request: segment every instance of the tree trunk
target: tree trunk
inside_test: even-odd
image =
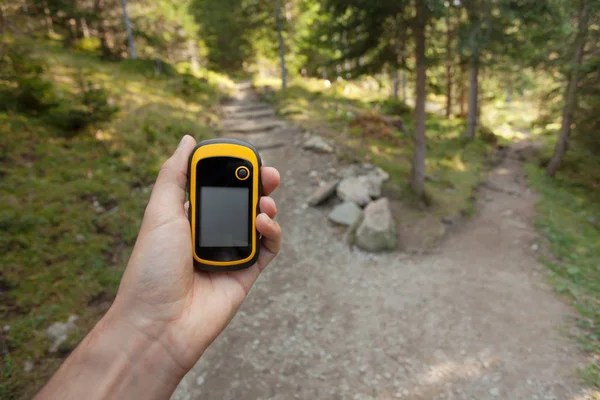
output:
[[[121,0],[123,10],[123,14],[126,31],[127,36],[128,44],[130,59],[136,59],[136,51],[135,44],[133,39],[133,35],[127,9],[127,0]]]
[[[6,21],[4,11],[4,4],[0,4],[0,37],[4,38],[4,36],[6,29],[6,25],[5,27]],[[5,40],[0,40],[0,60],[4,60],[5,49],[4,44]]]
[[[478,106],[479,80],[479,51],[478,38],[480,26],[480,23],[478,19],[474,19],[470,22],[472,23],[470,39],[471,54],[469,68],[469,103],[467,127],[466,136],[471,140],[475,138],[478,122],[479,104]]]
[[[406,102],[407,100],[407,74],[405,70],[402,70],[402,101]]]
[[[447,97],[446,108],[446,117],[449,118],[452,114],[452,105],[453,95],[453,57],[452,50],[453,38],[454,32],[451,23],[451,5],[448,6],[447,25],[447,33],[446,54],[446,93]]]
[[[43,3],[45,19],[47,30],[48,35],[50,35],[54,33],[53,28],[53,22],[49,7],[48,6],[47,1],[44,0]]]
[[[80,23],[82,34],[84,38],[88,38],[90,37],[90,33],[89,28],[85,19],[86,18],[81,17],[80,19]]]
[[[190,64],[192,73],[197,73],[199,70],[200,65],[199,64],[198,56],[197,45],[195,40],[191,39],[188,43],[189,50],[190,54]]]
[[[285,60],[285,50],[283,34],[283,25],[281,17],[281,5],[280,0],[278,0],[276,6],[276,13],[277,27],[279,43],[279,50],[281,70],[281,79],[282,81],[281,88],[285,90],[287,87],[287,72]]]
[[[407,102],[407,82],[406,61],[407,56],[406,51],[407,44],[406,46],[407,40],[407,29],[404,23],[401,30],[401,49],[400,51],[401,55],[402,77],[402,101]]]
[[[106,26],[106,21],[102,15],[104,8],[104,0],[95,0],[94,11],[98,19],[98,26],[97,30],[101,45],[102,54],[103,58],[107,59],[112,57],[112,51],[113,45],[111,36],[109,31]]]
[[[578,29],[574,44],[575,52],[571,71],[565,96],[565,104],[563,109],[562,122],[558,140],[555,149],[553,156],[548,165],[546,172],[548,176],[554,176],[558,170],[561,164],[568,147],[568,143],[571,131],[571,126],[573,122],[573,116],[577,103],[577,91],[580,75],[580,68],[583,61],[584,51],[589,25],[589,19],[588,0],[582,0],[578,14]]]
[[[466,109],[467,109],[466,105],[467,97],[466,90],[466,86],[465,82],[467,78],[466,76],[465,65],[461,63],[460,68],[460,76],[459,83],[460,81],[459,106],[460,106],[459,113],[460,117],[463,118],[466,116]]]
[[[398,101],[399,97],[400,81],[400,76],[399,72],[401,72],[396,68],[395,68],[392,73],[393,87],[393,99]]]
[[[392,66],[393,70],[392,74],[393,88],[393,99],[398,100],[399,96],[400,78],[399,73],[399,69],[401,64],[401,60],[402,54],[401,55],[400,31],[399,22],[397,16],[394,20],[394,31],[393,35],[394,53],[394,62]]]
[[[426,153],[426,127],[425,123],[426,81],[427,65],[425,52],[426,40],[425,32],[426,28],[426,9],[425,0],[416,0],[416,12],[414,28],[413,32],[415,43],[416,73],[416,82],[415,89],[416,93],[415,108],[415,146],[412,167],[411,185],[413,191],[418,198],[424,198],[425,165]]]

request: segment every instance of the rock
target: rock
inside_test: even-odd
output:
[[[332,153],[333,149],[331,145],[325,141],[322,137],[318,136],[312,136],[304,143],[303,147],[305,150],[309,150],[317,152],[326,153]]]
[[[393,218],[387,198],[383,198],[369,204],[364,211],[364,217],[359,225],[355,235],[355,241],[357,246],[361,249],[374,252],[379,251],[394,250],[397,246],[397,240],[395,222]]]
[[[366,162],[365,162],[361,164],[361,168],[363,168],[365,170],[369,171],[373,169],[374,169],[374,165],[370,163]]]
[[[53,353],[57,351],[62,343],[67,339],[69,333],[75,326],[74,322],[79,318],[75,315],[71,315],[68,319],[66,323],[60,322],[56,322],[46,329],[47,338],[53,342],[49,352]]]
[[[367,175],[372,174],[380,176],[383,181],[387,181],[389,178],[389,174],[382,169],[378,167],[376,167],[369,163],[364,163],[360,164],[352,164],[347,166],[343,168],[339,171],[339,175],[344,178],[348,177],[357,176]]]
[[[373,172],[373,174],[374,174],[380,178],[383,182],[387,181],[390,177],[388,173],[382,169],[378,167],[377,166]]]
[[[335,180],[327,183],[313,192],[308,201],[309,206],[316,206],[324,202],[334,195],[339,182],[339,180]]]
[[[378,174],[375,173],[359,177],[359,180],[367,186],[368,190],[369,196],[374,199],[381,197],[381,190],[383,182],[383,177]]]
[[[342,200],[351,201],[361,206],[365,206],[373,199],[379,198],[381,195],[381,189],[384,178],[380,173],[375,172],[370,174],[356,177],[349,177],[342,180],[338,186],[337,193]]]
[[[334,222],[342,225],[353,226],[361,217],[363,212],[361,208],[354,203],[349,201],[345,201],[345,202],[336,206],[329,215],[329,219]]]
[[[371,200],[371,192],[373,191],[364,180],[357,177],[349,177],[342,180],[337,187],[337,196],[344,201],[349,201],[362,206],[366,206]]]
[[[495,396],[493,397],[498,397],[500,394],[500,390],[497,388],[493,388],[489,390],[490,395]]]
[[[317,177],[318,177],[318,172],[314,170],[312,171],[310,171],[309,176],[310,177],[314,178]]]
[[[204,384],[205,380],[204,376],[200,375],[202,376],[198,376],[196,380],[197,385],[200,386]]]
[[[30,372],[33,370],[34,366],[33,362],[29,360],[25,360],[24,363],[23,368],[25,372]]]
[[[444,216],[441,218],[441,222],[447,225],[453,225],[455,221],[455,219],[453,216],[447,215],[448,216]]]
[[[425,179],[426,181],[433,182],[440,182],[440,180],[437,176],[433,175],[426,174]]]

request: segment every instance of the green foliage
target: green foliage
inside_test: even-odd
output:
[[[110,104],[109,95],[106,89],[101,85],[82,75],[77,78],[76,87],[78,94],[68,102],[63,102],[56,107],[49,110],[43,119],[46,123],[56,128],[59,135],[67,138],[72,137],[85,128],[90,125],[102,122],[109,121],[118,110],[118,106]]]
[[[209,49],[208,58],[210,67],[225,71],[238,71],[242,69],[244,62],[251,59],[252,47],[249,38],[250,22],[242,0],[193,0],[190,9],[202,28],[204,41]]]
[[[92,53],[94,54],[98,53],[101,47],[101,44],[99,39],[95,37],[90,37],[88,38],[83,38],[78,41],[74,47],[77,50],[84,52]]]
[[[412,112],[412,108],[402,101],[400,100],[388,99],[378,103],[380,108],[381,112],[388,115],[396,115],[401,116],[406,115]]]
[[[47,120],[49,113],[34,116],[27,113],[0,112],[0,256],[3,262],[0,277],[0,326],[10,325],[10,331],[1,333],[5,351],[0,376],[0,397],[8,399],[29,398],[61,363],[62,359],[97,321],[116,292],[120,278],[135,239],[152,184],[161,165],[171,154],[184,134],[191,134],[199,140],[211,137],[211,108],[218,103],[218,85],[200,80],[202,94],[181,97],[174,85],[175,78],[153,78],[150,82],[144,73],[122,70],[119,63],[100,61],[92,55],[66,52],[56,47],[45,47],[33,49],[46,63],[46,78],[62,96],[59,106],[52,108],[52,112],[79,112],[83,122],[87,123],[90,117],[98,121],[118,107],[121,111],[112,114],[110,120],[98,123],[92,134],[64,137],[78,118],[70,116],[71,125],[63,130]],[[72,313],[79,315],[77,327],[57,356],[49,357],[45,329],[53,322],[66,319]],[[204,72],[209,82],[224,82],[225,78],[219,74]],[[24,360],[30,360],[36,365],[32,372],[24,372]],[[211,96],[203,92],[210,87]]]
[[[177,71],[173,66],[159,59],[147,59],[139,58],[134,60],[124,60],[119,63],[119,67],[122,71],[126,72],[143,74],[148,77],[164,76],[168,77],[177,76]]]
[[[489,144],[496,145],[498,142],[498,138],[492,130],[488,127],[480,124],[477,129],[477,133],[476,135],[483,141]]]
[[[199,94],[212,92],[214,90],[208,83],[206,79],[198,78],[193,75],[189,74],[182,74],[176,79],[171,82],[171,86],[177,95],[188,99],[193,97]]]
[[[104,87],[82,74],[77,77],[74,87],[75,94],[59,90],[46,76],[47,65],[23,46],[16,44],[9,47],[5,55],[1,72],[0,99],[4,109],[39,117],[47,124],[56,128],[59,135],[65,137],[71,137],[89,125],[109,120],[118,111],[118,107],[110,104],[109,95]]]
[[[548,178],[540,168],[534,165],[529,165],[527,170],[530,183],[540,195],[537,207],[536,227],[546,240],[549,251],[542,259],[550,269],[551,279],[557,291],[564,294],[582,314],[579,324],[585,333],[582,343],[587,350],[597,353],[600,349],[600,262],[600,198],[598,189],[600,182],[597,166],[588,148],[574,147],[567,155],[564,167],[555,179]],[[597,366],[581,371],[586,381],[598,387],[600,383]]]
[[[46,111],[55,106],[58,101],[51,82],[45,79],[44,74],[46,66],[39,58],[33,57],[30,51],[24,47],[12,43],[5,51],[0,68],[0,110],[9,110],[28,113],[35,115]]]

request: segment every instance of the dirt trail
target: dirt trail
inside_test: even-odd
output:
[[[567,330],[576,314],[545,284],[546,269],[536,261],[535,234],[531,225],[534,195],[527,189],[519,161],[509,155],[501,165],[494,169],[480,192],[477,215],[449,234],[435,254],[414,256],[397,253],[370,255],[348,247],[344,241],[344,232],[327,222],[328,208],[307,208],[303,205],[317,183],[310,170],[325,171],[337,165],[334,156],[314,154],[300,150],[301,131],[275,118],[268,106],[260,105],[247,86],[242,86],[237,100],[226,109],[230,114],[224,134],[256,142],[266,163],[280,169],[283,184],[275,195],[279,211],[278,218],[284,230],[284,246],[276,262],[262,275],[238,315],[183,381],[175,394],[174,399],[531,399],[585,399],[575,370],[586,362]]]

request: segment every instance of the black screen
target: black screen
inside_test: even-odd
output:
[[[200,200],[201,207],[200,214],[201,221],[200,236],[200,247],[249,247],[248,214],[249,206],[248,202],[249,194],[249,189],[241,187],[220,187],[207,186],[201,187]]]

